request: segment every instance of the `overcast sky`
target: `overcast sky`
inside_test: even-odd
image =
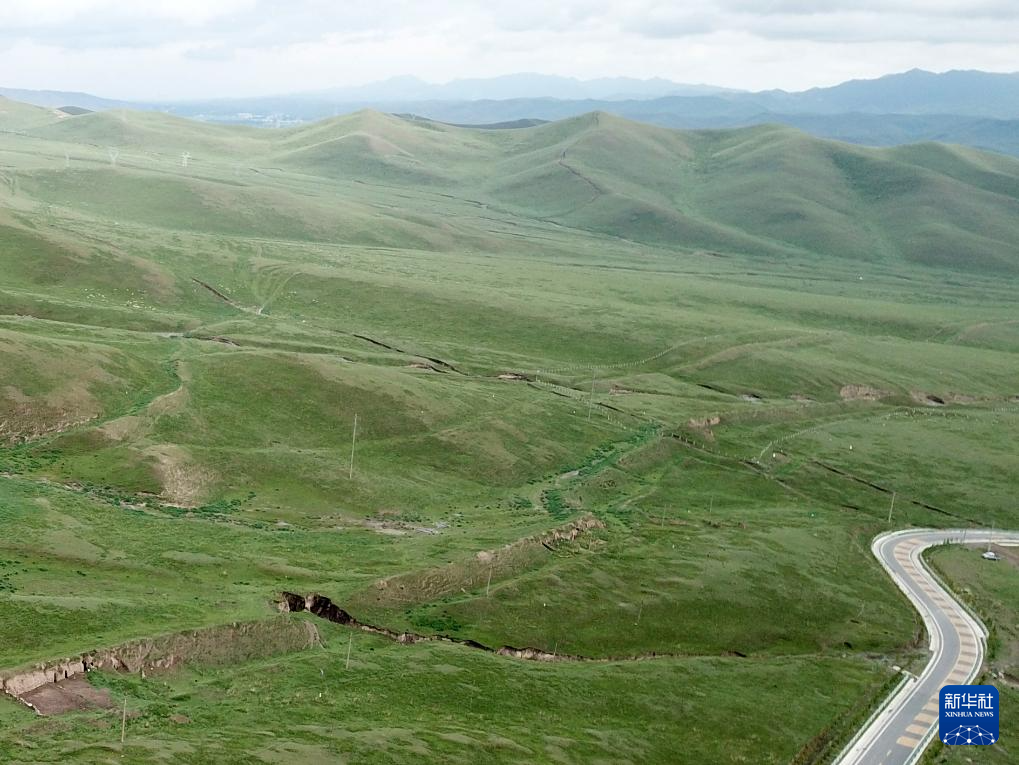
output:
[[[677,81],[753,89],[799,89],[919,67],[940,72],[952,68],[1019,71],[1019,0],[714,0],[699,3],[674,0],[513,0],[376,0],[351,3],[335,0],[4,0],[0,4],[0,86],[40,89],[83,90],[110,97],[153,99],[282,93],[364,83],[406,73],[434,82],[528,71],[588,78],[605,76],[662,77]]]

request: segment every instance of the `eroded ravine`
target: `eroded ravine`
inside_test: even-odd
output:
[[[537,662],[598,662],[602,663],[672,658],[689,658],[690,654],[651,652],[633,655],[598,657],[550,652],[535,647],[516,647],[508,645],[497,647],[489,646],[468,638],[460,638],[443,634],[427,635],[409,632],[398,632],[384,627],[361,622],[344,609],[332,602],[330,598],[314,593],[305,596],[285,591],[279,594],[276,603],[278,609],[284,613],[297,613],[306,612],[325,620],[385,638],[404,645],[433,642],[455,644],[495,655]]]

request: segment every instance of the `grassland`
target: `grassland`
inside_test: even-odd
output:
[[[124,754],[136,762],[461,761],[781,762],[817,748],[870,703],[898,666],[918,658],[919,622],[870,557],[869,538],[892,525],[1015,525],[1019,234],[1019,163],[939,145],[878,151],[819,141],[783,128],[678,133],[596,115],[521,130],[477,131],[366,113],[289,131],[230,129],[132,112],[63,116],[7,102],[0,140],[0,664],[5,669],[154,634],[268,616],[276,591],[323,592],[363,622],[599,660],[538,665],[445,644],[395,645],[357,634],[355,660],[345,669],[349,632],[325,623],[326,648],[281,659],[156,677],[95,677],[137,713]],[[13,702],[0,699],[0,759],[12,762],[120,762],[119,733],[99,711],[40,722]],[[517,543],[589,514],[604,526],[563,544]],[[722,735],[705,721],[739,720]]]

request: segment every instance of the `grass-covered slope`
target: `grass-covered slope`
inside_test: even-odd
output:
[[[375,753],[385,737],[389,761],[591,761],[670,762],[681,749],[699,761],[807,762],[838,745],[892,675],[917,657],[918,621],[871,558],[867,540],[889,522],[898,525],[1015,524],[1017,380],[1015,162],[936,144],[873,152],[781,129],[675,132],[598,114],[516,130],[471,130],[368,112],[283,131],[240,130],[129,112],[59,118],[31,112],[44,121],[0,136],[5,182],[0,188],[0,670],[152,635],[269,616],[275,592],[322,593],[363,621],[389,628],[593,660],[536,665],[454,644],[395,645],[324,623],[325,649],[231,668],[142,678],[96,677],[140,715],[123,753],[134,761],[277,761],[304,755],[330,764]],[[120,739],[102,711],[40,724],[15,703],[0,702],[0,760],[105,762]],[[724,712],[744,725],[723,740],[700,721]],[[775,701],[795,694],[810,700],[782,710],[783,737],[773,736]]]
[[[540,126],[508,131],[476,131],[366,111],[303,128],[272,132],[194,123],[155,113],[106,112],[69,118],[31,131],[40,138],[92,147],[94,164],[110,164],[105,149],[118,148],[123,171],[116,183],[107,174],[79,176],[77,186],[99,213],[132,216],[150,224],[170,212],[213,230],[237,232],[242,228],[298,238],[329,238],[341,232],[324,209],[302,216],[300,203],[288,196],[297,184],[356,182],[437,194],[455,192],[456,198],[506,206],[526,216],[655,245],[885,262],[913,261],[967,270],[1014,271],[1017,267],[1011,243],[1017,234],[1019,162],[1005,157],[930,144],[894,149],[867,149],[814,138],[789,128],[764,126],[731,131],[672,131],[597,113]],[[270,194],[250,176],[256,167],[259,174],[299,173]],[[175,182],[165,177],[154,190],[133,169],[152,170],[158,163],[165,171],[178,164]],[[210,177],[213,165],[232,167],[229,185]],[[23,179],[45,197],[55,179]],[[183,168],[182,153],[190,153],[189,168]]]

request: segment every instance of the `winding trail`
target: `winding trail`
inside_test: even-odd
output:
[[[880,535],[872,543],[872,552],[921,615],[930,640],[931,657],[921,675],[904,680],[837,758],[834,765],[911,765],[917,763],[937,733],[940,689],[946,685],[967,685],[977,678],[983,665],[987,634],[985,627],[944,587],[923,561],[923,552],[933,546],[950,542],[988,543],[992,541],[1019,543],[1019,532],[994,532],[986,530],[948,530],[912,529]]]
[[[564,149],[556,162],[561,166],[590,187],[594,193],[590,200],[588,200],[587,205],[595,201],[606,192],[597,183],[587,176],[567,163],[567,150]]]

